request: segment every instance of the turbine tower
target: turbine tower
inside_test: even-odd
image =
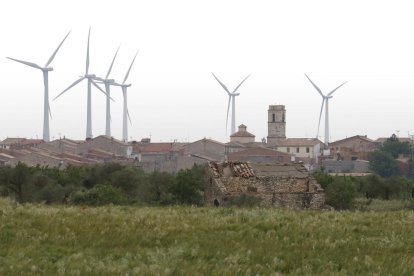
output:
[[[128,118],[130,123],[131,123],[130,115],[128,110],[127,97],[127,88],[131,86],[131,84],[125,84],[128,78],[130,72],[135,60],[137,55],[138,55],[139,51],[135,54],[135,55],[126,74],[122,83],[122,84],[115,83],[112,85],[116,85],[121,87],[122,88],[123,98],[123,123],[122,140],[125,142],[129,141],[128,140],[128,122],[127,124]]]
[[[91,109],[91,86],[93,85],[97,88],[104,94],[106,95],[106,92],[99,87],[95,82],[96,76],[95,74],[89,74],[89,49],[90,33],[90,29],[89,27],[88,40],[87,47],[86,66],[86,70],[85,75],[80,77],[79,79],[74,82],[67,88],[62,92],[54,98],[54,100],[61,96],[63,94],[70,89],[85,79],[87,79],[88,80],[87,85],[87,116],[86,135],[86,139],[89,139],[93,137],[92,134],[92,130]]]
[[[110,123],[111,125],[110,103],[111,99],[110,94],[110,86],[115,84],[115,80],[113,79],[108,79],[109,75],[110,74],[115,60],[120,47],[121,46],[119,46],[113,58],[112,62],[106,75],[104,79],[97,77],[95,78],[104,84],[105,85],[106,97],[106,124],[105,135],[109,137],[111,136],[111,128]]]
[[[324,95],[319,87],[315,85],[309,77],[308,77],[305,72],[305,75],[307,78],[322,97],[322,102],[319,119],[318,126],[317,134],[316,136],[318,139],[319,133],[320,125],[323,108],[323,107],[325,103],[325,137],[324,142],[327,146],[329,142],[329,99],[333,98],[332,94],[347,82],[343,83],[330,92],[328,94]]]
[[[53,53],[47,62],[44,67],[42,67],[34,63],[29,62],[7,57],[9,59],[29,66],[34,68],[39,69],[43,72],[44,90],[44,108],[43,131],[43,139],[45,142],[49,142],[50,140],[49,115],[51,116],[50,106],[49,101],[49,90],[48,75],[49,71],[53,71],[53,67],[48,67],[51,63],[56,55],[58,51],[70,33],[70,31],[69,31],[57,48]]]
[[[226,134],[227,136],[228,120],[230,105],[231,103],[232,109],[232,113],[231,130],[231,134],[235,133],[236,131],[235,109],[235,97],[240,95],[240,93],[236,93],[237,90],[250,75],[249,75],[243,79],[239,85],[232,91],[234,92],[230,92],[228,88],[212,73],[212,74],[214,77],[219,83],[227,93],[229,97],[228,102],[227,114],[226,119]]]

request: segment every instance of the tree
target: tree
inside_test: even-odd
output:
[[[400,142],[398,138],[397,138],[395,134],[394,134],[384,142],[380,149],[382,151],[390,153],[393,157],[394,159],[398,157],[401,154],[407,155],[411,153],[411,145],[407,142]]]
[[[177,173],[176,178],[173,185],[170,190],[174,197],[176,203],[185,204],[192,204],[201,205],[203,202],[202,189],[203,187],[204,167],[196,166],[196,165],[191,169],[182,170]]]
[[[369,153],[368,155],[368,159],[370,163],[370,169],[381,176],[385,177],[389,177],[393,175],[397,174],[398,170],[397,164],[391,153],[384,151],[380,150],[376,150],[374,151]]]

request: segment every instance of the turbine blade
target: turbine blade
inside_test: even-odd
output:
[[[52,116],[52,115],[49,103],[48,102],[48,107],[50,118],[53,119]]]
[[[91,79],[91,83],[99,90],[106,96],[107,96],[107,93],[99,86],[92,80]],[[112,97],[108,97],[114,102],[115,102],[113,98]]]
[[[85,77],[81,77],[81,78],[77,80],[73,83],[67,88],[53,99],[54,100],[55,100],[71,88],[78,84],[79,83],[84,79],[85,79]]]
[[[305,72],[305,75],[314,87],[319,93],[322,97],[326,97],[322,94],[322,92],[319,87],[316,86],[312,81],[306,74]]]
[[[57,48],[49,59],[45,66],[46,67],[52,62],[55,56],[62,45],[63,43],[66,39],[70,33],[70,30],[67,35],[64,38]]]
[[[317,136],[316,138],[320,137],[319,136],[320,124],[323,110],[325,99],[326,98],[323,98],[320,112],[319,120],[318,125]]]
[[[348,82],[345,82],[343,83],[339,86],[330,92],[327,96],[331,96],[334,92],[342,86]]]
[[[231,100],[231,96],[229,94],[228,106],[227,110],[226,123],[226,135],[227,137],[228,122],[229,112]]]
[[[128,77],[133,64],[137,55],[138,55],[139,51],[140,50],[138,50],[133,59],[130,66],[124,79],[122,83],[122,84],[126,84],[125,83]]]
[[[111,71],[116,57],[119,50],[120,46],[119,46],[116,52],[111,64],[106,76],[105,79],[107,79]]]
[[[131,127],[132,125],[131,118],[130,117],[129,110],[127,107],[127,114]]]
[[[244,79],[243,80],[234,90],[233,92],[234,94],[243,83],[250,75],[250,74]]]
[[[90,33],[91,28],[90,26],[88,35],[87,50],[86,65],[86,74],[88,74],[89,64],[89,49]]]
[[[38,65],[34,63],[29,62],[16,59],[8,57],[7,57],[8,59],[24,64],[34,68],[41,69],[43,68]]]
[[[214,77],[219,83],[223,88],[229,95],[230,97],[231,94],[226,86],[214,75],[214,73],[211,74],[214,76]]]

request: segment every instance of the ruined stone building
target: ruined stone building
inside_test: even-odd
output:
[[[210,162],[209,164],[205,190],[205,197],[207,204],[214,206],[225,206],[228,201],[232,198],[244,194],[254,196],[262,199],[263,203],[269,206],[293,208],[303,208],[318,209],[323,207],[325,203],[325,196],[324,191],[314,178],[302,164],[257,164],[242,162],[226,162],[222,163]]]

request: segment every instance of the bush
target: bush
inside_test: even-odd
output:
[[[203,205],[203,195],[202,188],[204,167],[199,166],[195,166],[190,170],[188,169],[179,171],[176,176],[175,180],[172,184],[170,191],[173,196],[176,203],[179,204],[188,204]]]
[[[389,178],[383,178],[377,175],[371,175],[360,180],[360,190],[363,195],[368,198],[375,198],[388,200],[391,199],[408,199],[412,197],[412,193],[414,185],[412,180],[405,177],[397,176],[393,176]]]
[[[120,205],[126,203],[126,200],[119,189],[110,185],[103,185],[99,184],[90,189],[85,192],[76,194],[75,195],[72,201],[75,204],[83,205],[98,206],[107,204],[111,204]]]
[[[357,194],[356,185],[350,180],[344,177],[338,177],[325,189],[326,199],[326,203],[332,206],[336,209],[340,209],[341,210],[346,209],[350,209]]]

